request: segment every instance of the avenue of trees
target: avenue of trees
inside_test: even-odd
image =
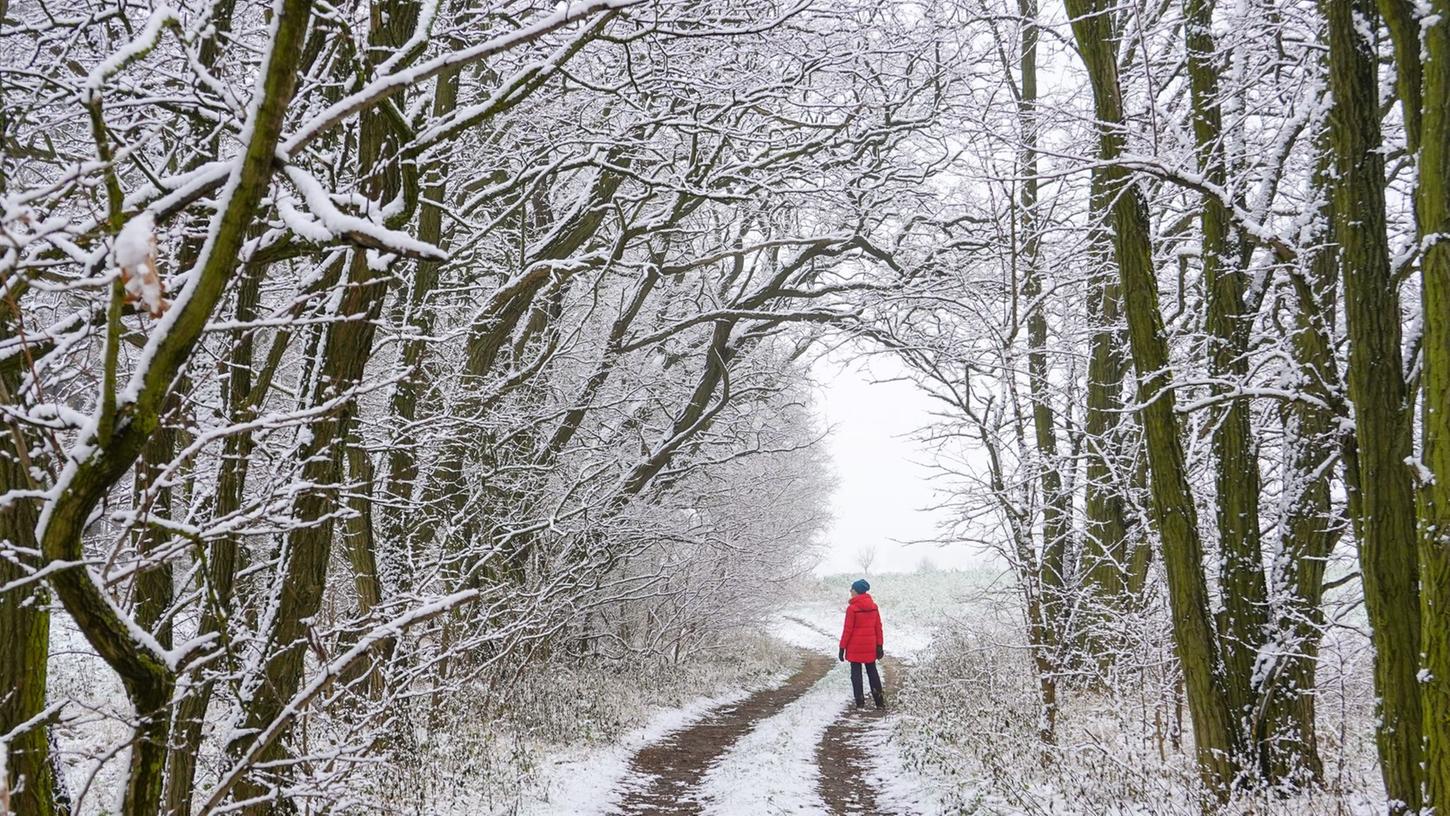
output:
[[[1359,587],[1373,648],[1379,758],[1391,814],[1450,812],[1450,243],[1450,11],[1443,0],[1244,0],[1240,3],[983,0],[919,3],[870,0],[368,0],[186,0],[175,5],[87,0],[0,0],[0,585],[0,811],[42,816],[114,807],[126,816],[365,808],[371,766],[407,752],[404,722],[446,727],[452,696],[558,656],[687,661],[721,646],[712,612],[741,585],[783,583],[809,569],[830,488],[808,387],[813,355],[847,340],[900,356],[942,408],[933,434],[961,455],[958,540],[984,537],[1013,563],[1040,694],[1039,740],[1048,745],[1070,697],[1116,681],[1145,614],[1173,643],[1207,802],[1247,789],[1320,785],[1315,673],[1326,589]],[[46,670],[74,649],[117,691],[107,706],[70,698]],[[1356,570],[1327,574],[1338,550],[1355,552]]]
[[[1445,511],[1450,305],[1445,250],[1447,132],[1431,125],[1450,103],[1447,15],[1443,4],[1308,2],[1114,4],[1082,0],[1041,7],[1033,0],[979,1],[954,8],[980,59],[955,69],[972,90],[952,119],[953,160],[932,186],[962,241],[932,244],[921,275],[868,299],[870,336],[900,356],[941,409],[927,436],[938,446],[959,522],[942,541],[976,540],[998,550],[1014,569],[1039,690],[1038,738],[1051,745],[1065,696],[1131,680],[1115,663],[1140,664],[1144,619],[1172,643],[1201,783],[1211,802],[1248,789],[1302,790],[1325,783],[1316,715],[1316,657],[1326,629],[1325,591],[1349,585],[1362,609],[1373,654],[1376,744],[1390,814],[1450,811],[1450,608]],[[1345,550],[1358,568],[1329,574],[1326,567]]]
[[[870,281],[846,265],[873,255],[905,162],[897,146],[936,116],[940,62],[867,4],[826,12],[798,4],[393,0],[337,6],[302,0],[155,5],[23,1],[0,6],[3,108],[0,375],[6,443],[0,456],[0,722],[8,812],[40,816],[119,803],[122,814],[261,812],[346,801],[371,761],[397,750],[398,723],[447,708],[451,692],[553,655],[684,660],[720,645],[714,612],[739,584],[767,587],[807,571],[828,490],[801,356]],[[47,685],[55,643],[93,652],[89,671],[114,679],[118,705],[96,711]]]

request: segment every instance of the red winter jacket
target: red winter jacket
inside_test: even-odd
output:
[[[882,627],[878,608],[868,592],[851,597],[846,613],[840,647],[845,650],[847,660],[851,662],[869,663],[877,661],[877,647],[884,644]]]

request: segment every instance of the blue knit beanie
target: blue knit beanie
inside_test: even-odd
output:
[[[859,594],[867,592],[870,588],[870,583],[863,578],[857,580],[851,584],[851,589]]]

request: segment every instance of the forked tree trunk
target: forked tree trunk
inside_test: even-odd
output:
[[[1250,427],[1250,402],[1244,398],[1232,398],[1214,410],[1220,414],[1213,423],[1212,446],[1214,452],[1220,561],[1219,577],[1223,610],[1219,630],[1229,707],[1242,728],[1249,720],[1255,702],[1254,665],[1264,642],[1267,620],[1267,596],[1259,529],[1260,475]],[[1230,393],[1248,378],[1248,342],[1252,316],[1247,313],[1244,296],[1243,241],[1233,226],[1228,205],[1219,196],[1206,195],[1201,202],[1202,271],[1207,297],[1207,325],[1211,390],[1219,397]],[[1205,179],[1220,189],[1227,190],[1227,162],[1224,155],[1218,79],[1220,68],[1213,32],[1213,0],[1184,0],[1185,38],[1198,166]],[[1244,747],[1253,752],[1255,744],[1245,739]]]
[[[1139,378],[1139,410],[1148,451],[1153,518],[1161,538],[1176,649],[1183,671],[1201,778],[1214,794],[1225,799],[1238,772],[1236,758],[1241,755],[1235,718],[1221,692],[1224,679],[1202,564],[1204,552],[1198,530],[1197,513],[1188,482],[1176,410],[1166,337],[1158,302],[1158,289],[1150,242],[1150,228],[1146,202],[1127,170],[1113,163],[1124,153],[1124,114],[1110,7],[1093,0],[1065,0],[1075,38],[1090,78],[1099,125],[1100,157],[1108,163],[1103,176],[1111,199],[1114,240],[1132,354]]]

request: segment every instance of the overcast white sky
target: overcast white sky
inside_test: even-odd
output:
[[[913,541],[936,538],[941,514],[929,509],[935,502],[927,454],[910,436],[929,420],[930,402],[912,383],[901,380],[904,371],[895,358],[885,355],[867,357],[843,348],[816,363],[813,372],[819,384],[817,408],[829,431],[827,444],[839,485],[831,501],[834,519],[818,574],[859,572],[857,553],[865,546],[876,546],[877,554],[873,572],[911,571],[927,556],[939,567],[964,567],[985,563],[984,555],[967,546],[942,547]]]

